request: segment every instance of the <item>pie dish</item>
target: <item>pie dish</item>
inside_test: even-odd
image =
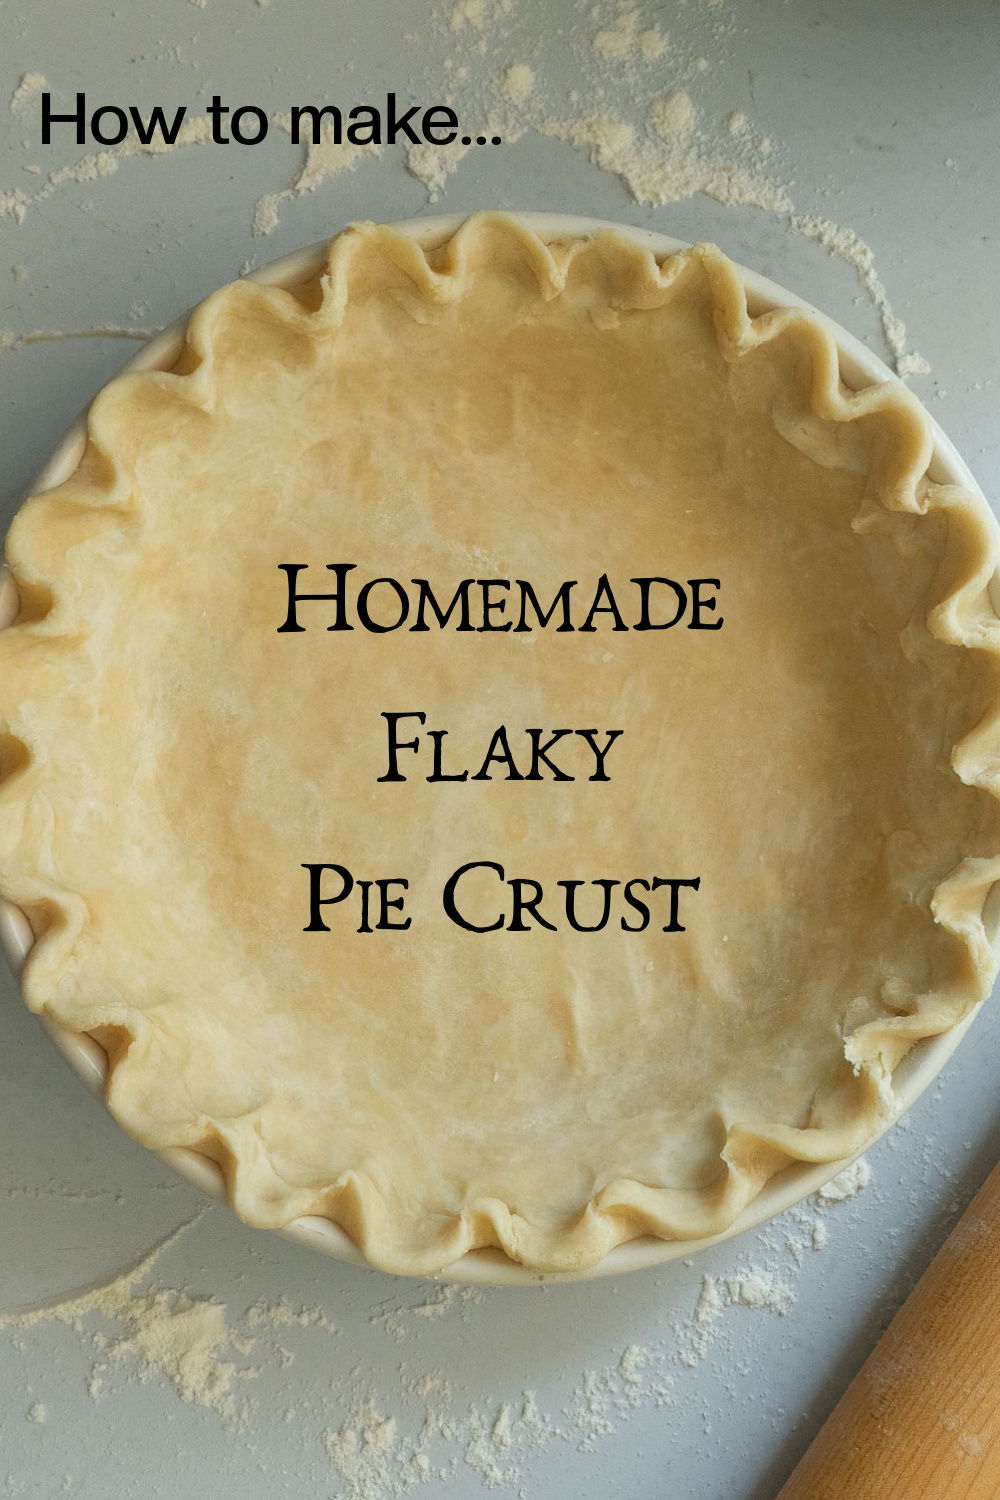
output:
[[[22,981],[29,1006],[107,1051],[109,1108],[147,1146],[193,1149],[220,1165],[233,1207],[250,1222],[279,1228],[306,1214],[333,1220],[374,1266],[429,1275],[489,1245],[533,1272],[582,1273],[640,1236],[680,1243],[727,1233],[791,1163],[838,1164],[878,1135],[899,1107],[893,1077],[913,1044],[963,1028],[996,974],[988,898],[1000,871],[1000,818],[991,782],[996,754],[996,528],[981,496],[930,477],[933,428],[914,397],[892,382],[850,392],[828,324],[795,307],[748,317],[742,277],[712,246],[663,258],[615,232],[539,234],[527,221],[484,214],[426,250],[402,232],[358,225],[332,241],[327,274],[291,291],[239,282],[196,310],[174,369],[123,375],[93,403],[87,449],[73,476],[25,504],[7,541],[21,612],[0,638],[0,709],[9,733],[0,808],[0,890],[26,914],[35,940]],[[367,581],[427,579],[446,602],[465,578],[531,582],[545,606],[573,579],[584,601],[570,631],[432,628],[329,632],[330,602],[302,603],[303,630],[284,634],[291,564],[312,578],[349,559]],[[681,929],[663,916],[640,931],[627,905],[599,932],[574,931],[551,898],[561,883],[699,878]],[[329,932],[309,930],[307,862],[341,865],[361,880],[406,879],[411,928],[358,933],[359,907],[328,906]],[[632,578],[717,579],[721,629],[639,631]],[[470,932],[441,912],[445,882],[472,861],[491,882],[472,891],[466,914],[485,929],[514,878],[539,883],[550,923]],[[526,776],[526,733],[622,731],[601,783],[567,757],[573,783]],[[443,729],[467,780],[429,783],[431,740],[404,756],[407,784],[386,781],[386,713],[423,713],[398,740]],[[601,576],[623,606],[583,627]],[[482,757],[502,723],[518,776]]]

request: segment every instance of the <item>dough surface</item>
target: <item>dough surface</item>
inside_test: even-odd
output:
[[[261,1226],[316,1212],[340,1222],[375,1266],[425,1275],[486,1244],[537,1270],[582,1270],[633,1237],[717,1234],[792,1160],[834,1161],[862,1147],[892,1117],[892,1069],[914,1041],[956,1025],[990,989],[996,965],[983,907],[1000,870],[1000,813],[995,794],[998,622],[986,589],[996,567],[995,527],[977,497],[930,482],[931,426],[917,401],[895,384],[848,392],[821,319],[788,309],[749,321],[739,276],[713,246],[663,261],[612,232],[550,244],[503,215],[478,215],[433,252],[376,225],[357,225],[331,241],[328,275],[296,293],[237,282],[197,309],[176,371],[120,376],[93,403],[86,458],[68,483],[25,503],[6,543],[23,610],[0,640],[0,710],[7,728],[0,806],[0,890],[27,912],[37,939],[23,979],[27,1004],[108,1048],[110,1109],[148,1147],[191,1145],[221,1162],[236,1211]],[[445,602],[465,577],[530,580],[543,604],[573,578],[575,632],[488,633],[327,631],[332,605],[300,603],[301,634],[285,634],[286,563],[307,563],[300,590],[329,590],[333,562],[355,562],[358,579],[426,580]],[[474,772],[500,723],[524,772],[527,726],[622,728],[600,784],[584,744],[559,758],[578,780],[429,783],[431,743],[399,758],[407,782],[386,784],[386,712],[423,711],[399,736],[446,728],[449,766]],[[601,573],[632,624],[638,575],[719,578],[719,631],[578,631]],[[454,869],[480,859],[541,883],[555,932],[464,932],[443,914],[440,892]],[[700,876],[677,934],[659,904],[646,932],[596,931],[569,930],[557,881]],[[359,934],[357,904],[326,908],[330,933],[307,932],[309,862],[338,862],[359,878],[407,877],[408,931]],[[480,922],[499,912],[501,884],[467,885]],[[599,891],[579,892],[582,921],[592,921]]]

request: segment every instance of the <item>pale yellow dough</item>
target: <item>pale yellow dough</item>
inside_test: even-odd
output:
[[[817,317],[791,310],[748,321],[741,282],[721,253],[706,245],[663,261],[612,232],[550,245],[503,215],[482,215],[430,254],[388,229],[360,224],[331,242],[328,276],[297,294],[240,282],[215,293],[194,313],[178,370],[119,377],[93,403],[88,454],[71,481],[23,506],[6,544],[24,608],[0,642],[0,709],[8,727],[0,805],[0,884],[38,936],[24,979],[27,1004],[108,1047],[110,1109],[148,1147],[195,1146],[222,1163],[235,1209],[250,1222],[277,1227],[304,1213],[328,1214],[378,1267],[427,1274],[486,1244],[536,1269],[584,1269],[636,1235],[705,1236],[724,1229],[790,1160],[833,1161],[863,1146],[892,1115],[892,1068],[915,1040],[956,1024],[988,992],[996,966],[983,906],[999,871],[997,620],[986,590],[997,564],[994,529],[980,500],[927,480],[932,436],[921,406],[895,383],[852,394],[839,381],[835,345]],[[334,561],[357,562],[357,577],[427,578],[446,600],[464,576],[530,580],[546,603],[562,581],[655,575],[720,578],[721,631],[612,632],[605,614],[595,634],[327,633],[325,605],[301,606],[305,634],[283,634],[286,561],[310,564],[301,587],[327,588]],[[469,934],[446,920],[440,891],[454,869],[488,859],[558,895],[557,880],[699,875],[683,933],[604,931]],[[525,726],[623,728],[607,782],[428,784],[430,744],[400,762],[407,784],[385,784],[385,712],[412,710],[447,731],[455,765],[475,770],[499,723],[519,755]],[[330,908],[330,935],[307,933],[307,861],[338,861],[360,878],[408,877],[409,932],[356,934],[358,908]]]

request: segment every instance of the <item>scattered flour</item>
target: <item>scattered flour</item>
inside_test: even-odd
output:
[[[783,1316],[795,1299],[792,1289],[769,1270],[749,1269],[723,1279],[727,1306],[768,1309]]]
[[[19,223],[23,222],[28,205],[32,200],[30,196],[21,189],[14,189],[6,192],[0,192],[0,219],[7,217],[12,217]]]
[[[20,82],[12,94],[9,106],[11,114],[23,120],[29,116],[37,97],[46,87],[46,79],[42,74],[25,72],[22,76]]]
[[[695,108],[688,94],[683,91],[674,91],[655,101],[650,109],[650,118],[658,134],[667,142],[679,142],[689,138],[695,127],[697,117]]]
[[[173,145],[168,145],[158,137],[145,146],[132,134],[119,144],[86,154],[74,163],[55,170],[48,175],[46,182],[37,192],[29,195],[18,189],[0,194],[0,217],[13,217],[18,223],[23,222],[28,208],[48,199],[60,188],[69,183],[90,183],[115,173],[121,161],[129,158],[164,155],[183,146],[209,144],[212,139],[212,122],[209,116],[194,116],[183,121]]]
[[[459,1462],[487,1488],[514,1487],[521,1481],[527,1456],[557,1441],[568,1441],[592,1435],[594,1425],[583,1390],[575,1392],[565,1428],[539,1410],[534,1392],[527,1390],[514,1399],[486,1405],[457,1405],[446,1382],[428,1375],[413,1384],[412,1391],[423,1402],[417,1422],[408,1424],[386,1415],[378,1398],[370,1391],[352,1403],[341,1426],[323,1432],[323,1446],[342,1483],[341,1500],[394,1500],[417,1484],[453,1478]],[[591,1375],[595,1399],[607,1404],[625,1387],[625,1376],[613,1370]],[[644,1404],[633,1397],[632,1406]]]
[[[716,1278],[707,1275],[703,1278],[701,1291],[694,1311],[694,1323],[697,1328],[704,1328],[712,1325],[721,1315],[726,1305]]]
[[[486,23],[486,0],[458,0],[451,11],[450,24],[452,31],[462,31],[466,26],[481,31]]]
[[[320,1307],[302,1307],[295,1311],[284,1299],[276,1303],[266,1303],[260,1302],[250,1305],[245,1315],[247,1323],[254,1328],[263,1325],[273,1327],[317,1327],[329,1333],[336,1333],[336,1325],[327,1319]]]
[[[647,62],[658,60],[666,53],[669,37],[655,25],[647,28],[642,27],[639,11],[628,8],[620,13],[613,27],[599,31],[593,38],[592,46],[595,53],[605,60],[623,61],[637,57]]]
[[[783,1317],[795,1300],[795,1295],[790,1285],[773,1270],[759,1267],[741,1267],[731,1274],[720,1277],[705,1274],[690,1325],[680,1332],[678,1357],[683,1365],[691,1369],[705,1357],[711,1342],[713,1329],[728,1309],[736,1306],[775,1313]]]
[[[139,342],[147,342],[162,330],[158,328],[145,329],[129,326],[106,324],[87,329],[77,330],[30,330],[17,335],[8,331],[0,331],[0,351],[16,349],[35,344],[95,338],[121,339]],[[75,1196],[84,1197],[89,1195],[80,1193]],[[65,1193],[58,1196],[70,1196]]]
[[[871,1169],[866,1159],[862,1157],[836,1176],[816,1193],[816,1200],[823,1205],[842,1203],[851,1199],[868,1186],[871,1180]]]
[[[97,1310],[120,1321],[124,1330],[120,1337],[107,1341],[99,1335],[106,1359],[94,1366],[89,1388],[95,1398],[102,1392],[103,1376],[112,1362],[127,1361],[138,1380],[146,1381],[157,1375],[165,1376],[182,1399],[212,1409],[232,1423],[240,1416],[231,1387],[238,1367],[222,1356],[230,1349],[245,1356],[253,1347],[254,1341],[235,1332],[227,1323],[225,1306],[213,1298],[193,1298],[183,1291],[157,1290],[138,1297],[126,1288],[120,1294],[107,1294]]]
[[[665,55],[669,40],[669,34],[661,32],[656,25],[640,33],[639,40],[639,51],[643,60],[649,62],[658,60]]]
[[[777,213],[791,213],[792,205],[785,188],[753,169],[740,169],[722,157],[701,152],[695,139],[684,134],[668,139],[657,139],[608,112],[571,119],[543,121],[539,128],[543,134],[555,136],[587,152],[594,165],[618,175],[635,201],[659,206],[689,198],[700,191],[724,204],[753,206]]]
[[[670,1357],[668,1345],[662,1344],[656,1347],[629,1345],[616,1363],[603,1369],[585,1372],[563,1414],[567,1422],[567,1438],[575,1439],[578,1452],[592,1452],[602,1440],[613,1435],[622,1420],[627,1420],[630,1411],[646,1406],[664,1407],[673,1404],[675,1397],[675,1380],[665,1369]]]
[[[338,1500],[397,1500],[418,1485],[454,1483],[461,1472],[485,1488],[516,1490],[528,1478],[533,1455],[555,1445],[571,1445],[584,1454],[596,1450],[639,1410],[662,1409],[667,1422],[694,1398],[685,1388],[685,1371],[700,1363],[719,1334],[729,1363],[728,1325],[732,1308],[745,1310],[741,1316],[785,1315],[795,1300],[793,1288],[773,1265],[736,1264],[730,1271],[704,1276],[692,1313],[661,1335],[625,1347],[606,1365],[582,1370],[559,1411],[544,1410],[531,1389],[466,1400],[439,1369],[414,1374],[410,1364],[400,1364],[397,1378],[382,1376],[377,1389],[360,1367],[334,1366],[328,1395],[288,1407],[285,1420],[313,1426],[313,1437],[336,1475]],[[166,1380],[181,1399],[208,1408],[230,1429],[245,1428],[255,1405],[236,1385],[263,1372],[244,1361],[272,1331],[303,1329],[340,1337],[322,1308],[258,1300],[235,1320],[220,1300],[146,1285],[157,1259],[195,1222],[192,1218],[110,1282],[0,1316],[0,1327],[14,1336],[40,1323],[59,1321],[88,1336],[97,1350],[87,1387],[95,1399],[105,1395],[108,1372],[120,1364],[137,1381]],[[489,1290],[447,1283],[436,1286],[422,1302],[383,1304],[370,1318],[395,1344],[426,1323],[456,1316],[469,1321]],[[797,1227],[818,1250],[826,1241],[826,1214],[864,1188],[871,1174],[858,1162],[808,1204],[798,1205],[774,1224]],[[287,1371],[297,1354],[276,1339],[270,1341],[274,1370]],[[27,1412],[29,1420],[43,1422],[45,1409],[39,1400]],[[114,1326],[91,1328],[91,1317]],[[328,1406],[340,1414],[331,1422]]]
[[[394,1341],[401,1342],[406,1336],[411,1326],[411,1319],[438,1319],[451,1309],[457,1309],[465,1320],[468,1315],[468,1308],[483,1302],[485,1293],[483,1288],[473,1285],[464,1286],[453,1283],[438,1286],[428,1299],[415,1305],[391,1304],[374,1313],[369,1320],[372,1324],[382,1326]]]
[[[409,1486],[397,1440],[395,1420],[381,1415],[370,1397],[354,1407],[348,1422],[338,1430],[328,1430],[324,1435],[323,1442],[331,1462],[346,1485],[346,1493],[353,1500],[378,1500],[384,1496],[399,1495]],[[411,1466],[410,1473],[418,1472]]]
[[[406,165],[411,174],[424,183],[428,190],[428,202],[436,202],[444,189],[447,178],[454,172],[461,161],[472,148],[458,140],[443,146],[424,144],[409,147],[406,156]]]
[[[236,1333],[226,1322],[226,1307],[212,1298],[193,1298],[187,1292],[170,1290],[137,1291],[163,1252],[202,1216],[200,1210],[135,1264],[110,1281],[32,1307],[0,1314],[0,1329],[23,1330],[56,1320],[82,1332],[84,1319],[94,1315],[117,1325],[117,1335],[94,1332],[91,1339],[101,1355],[93,1366],[87,1388],[95,1399],[103,1392],[104,1376],[112,1363],[126,1362],[137,1379],[144,1382],[158,1375],[166,1378],[181,1398],[210,1408],[231,1423],[240,1415],[231,1389],[237,1366],[222,1356],[231,1349],[240,1354],[249,1352],[253,1341]]]
[[[54,1199],[59,1201],[68,1202],[111,1200],[120,1204],[123,1200],[122,1192],[103,1189],[95,1189],[83,1190],[64,1183],[53,1182],[45,1185],[18,1185],[7,1188],[7,1199],[31,1198],[36,1199]]]
[[[898,373],[928,373],[931,367],[921,355],[905,355],[906,326],[893,312],[884,284],[876,272],[872,248],[853,231],[820,216],[792,214],[788,225],[794,232],[816,241],[831,253],[836,255],[855,268],[859,279],[879,314],[886,341],[896,361]],[[905,358],[907,362],[906,368],[899,368]]]
[[[484,97],[492,90],[509,113],[487,122],[487,129],[509,143],[529,128],[585,151],[598,168],[616,174],[635,201],[660,207],[703,193],[726,205],[754,207],[783,217],[791,231],[811,239],[851,264],[877,311],[899,375],[928,374],[927,360],[906,349],[906,328],[893,310],[870,248],[855,232],[824,217],[797,212],[786,186],[761,170],[774,148],[768,137],[755,135],[743,110],[730,110],[716,134],[701,128],[690,86],[712,68],[709,59],[671,41],[639,6],[626,2],[586,41],[571,33],[566,41],[580,74],[580,87],[571,94],[572,113],[556,115],[546,110],[544,81],[528,63],[511,61],[497,69],[497,56],[513,0],[458,0],[437,24],[443,45],[439,76],[424,80],[432,93],[445,81],[461,93],[447,98],[463,119],[484,113]],[[17,187],[0,193],[0,214],[21,223],[29,209],[68,183],[93,183],[115,172],[125,158],[156,155],[211,140],[211,120],[206,116],[185,120],[174,148],[159,140],[143,147],[132,134],[120,145],[93,152],[51,174],[35,193]],[[307,148],[306,159],[285,188],[259,196],[251,219],[254,236],[267,236],[276,229],[282,204],[313,192],[334,175],[353,170],[362,156],[381,154],[378,145],[333,144],[332,133]],[[469,150],[459,138],[447,146],[411,145],[405,154],[405,166],[426,188],[430,203],[438,200]],[[706,2],[696,7],[706,39],[720,51],[735,25],[724,6]],[[23,115],[45,84],[42,74],[26,72],[10,100],[11,111]],[[601,102],[615,93],[646,121],[621,117]],[[290,132],[290,115],[276,115],[275,123]],[[444,56],[445,46],[457,48],[462,57]]]
[[[334,141],[332,123],[325,119],[321,125],[320,141],[308,143],[305,162],[286,189],[263,195],[257,200],[251,229],[255,236],[264,236],[274,231],[279,223],[278,209],[282,203],[316,191],[322,183],[335,174],[353,170],[363,156],[381,156],[381,147],[373,144],[358,145],[348,142],[338,144]],[[291,112],[273,116],[274,123],[291,135],[292,128]]]
[[[88,1334],[97,1354],[86,1385],[94,1400],[106,1393],[106,1378],[113,1365],[124,1365],[132,1378],[143,1383],[157,1377],[167,1380],[181,1399],[213,1410],[230,1427],[244,1425],[249,1409],[248,1402],[236,1399],[235,1380],[255,1376],[259,1371],[237,1364],[232,1356],[246,1356],[255,1348],[261,1330],[294,1326],[337,1332],[319,1307],[294,1309],[286,1302],[253,1304],[244,1315],[241,1328],[230,1322],[225,1304],[212,1297],[197,1297],[182,1289],[144,1287],[161,1255],[202,1217],[203,1209],[158,1243],[150,1252],[111,1280],[25,1308],[0,1312],[0,1329],[12,1333],[17,1347],[18,1335],[43,1323],[64,1323],[83,1335],[86,1323],[93,1318],[104,1324]],[[28,1410],[29,1421],[45,1421],[45,1407],[38,1401]],[[282,1368],[287,1368],[295,1354],[278,1346],[274,1352]]]
[[[896,371],[901,378],[905,379],[915,375],[927,374],[931,373],[931,366],[924,356],[916,352],[907,352],[896,357]]]
[[[28,1307],[11,1309],[0,1312],[0,1329],[27,1329],[42,1323],[57,1321],[67,1324],[77,1331],[82,1331],[82,1319],[92,1312],[118,1306],[122,1298],[131,1294],[132,1289],[146,1280],[162,1254],[200,1219],[204,1210],[199,1212],[173,1230],[141,1258],[110,1281],[83,1288]]]
[[[623,60],[638,47],[639,23],[638,11],[630,10],[620,15],[615,26],[598,32],[593,39],[593,49],[604,59]]]
[[[504,96],[514,104],[523,104],[535,89],[536,79],[533,69],[525,64],[515,64],[508,67],[502,77],[501,85]]]
[[[371,1390],[353,1400],[341,1425],[324,1431],[323,1446],[340,1480],[342,1500],[395,1500],[416,1485],[455,1477],[458,1464],[471,1471],[486,1488],[516,1489],[524,1480],[531,1453],[558,1444],[571,1444],[584,1454],[594,1451],[639,1409],[660,1408],[667,1412],[681,1407],[685,1398],[684,1371],[700,1364],[733,1308],[750,1315],[786,1316],[795,1301],[794,1287],[775,1266],[742,1264],[720,1275],[704,1275],[694,1311],[665,1337],[626,1347],[610,1365],[583,1371],[560,1413],[543,1411],[531,1390],[484,1404],[463,1404],[448,1380],[433,1370],[405,1381],[396,1396]],[[416,1318],[441,1317],[456,1309],[465,1319],[470,1306],[483,1299],[480,1289],[447,1285],[422,1304],[384,1308],[371,1317],[395,1342],[404,1337]],[[813,1203],[799,1205],[777,1221],[804,1229],[814,1250],[827,1243],[827,1228]],[[850,1169],[851,1183],[837,1203],[863,1189],[871,1175]],[[405,1422],[410,1404],[417,1405],[417,1422]],[[796,1268],[802,1257],[791,1256]],[[386,1411],[402,1412],[393,1419]]]

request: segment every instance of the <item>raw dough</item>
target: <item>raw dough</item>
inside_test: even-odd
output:
[[[978,498],[928,481],[931,428],[916,400],[897,384],[847,392],[822,320],[792,309],[748,321],[740,278],[713,246],[657,260],[613,231],[551,244],[504,215],[478,215],[433,252],[388,229],[359,224],[331,241],[328,277],[295,293],[243,282],[221,289],[195,312],[177,370],[120,376],[93,403],[87,456],[69,482],[23,506],[7,540],[23,613],[0,638],[0,710],[8,726],[0,807],[0,889],[27,912],[38,939],[24,977],[27,1004],[108,1047],[110,1109],[148,1147],[193,1145],[222,1163],[236,1211],[261,1226],[326,1213],[382,1268],[424,1275],[485,1244],[537,1269],[583,1269],[635,1236],[699,1237],[724,1230],[783,1165],[844,1158],[881,1130],[893,1110],[891,1070],[914,1040],[952,1027],[988,992],[996,967],[982,906],[1000,870],[995,778],[998,622],[985,588],[996,567],[995,527]],[[303,634],[283,634],[287,562],[305,562],[317,590],[341,559],[366,577],[426,578],[446,601],[463,577],[529,579],[546,603],[563,580],[718,577],[723,630],[595,633],[327,632],[327,605],[302,605]],[[537,881],[699,875],[684,933],[603,931],[468,934],[444,917],[440,890],[456,867],[479,859]],[[426,783],[427,765],[410,756],[406,784],[382,784],[387,711],[415,711],[480,747],[499,725],[623,727],[608,781]],[[357,934],[357,907],[329,908],[330,934],[307,932],[307,861],[341,862],[360,878],[408,877],[409,931]]]

